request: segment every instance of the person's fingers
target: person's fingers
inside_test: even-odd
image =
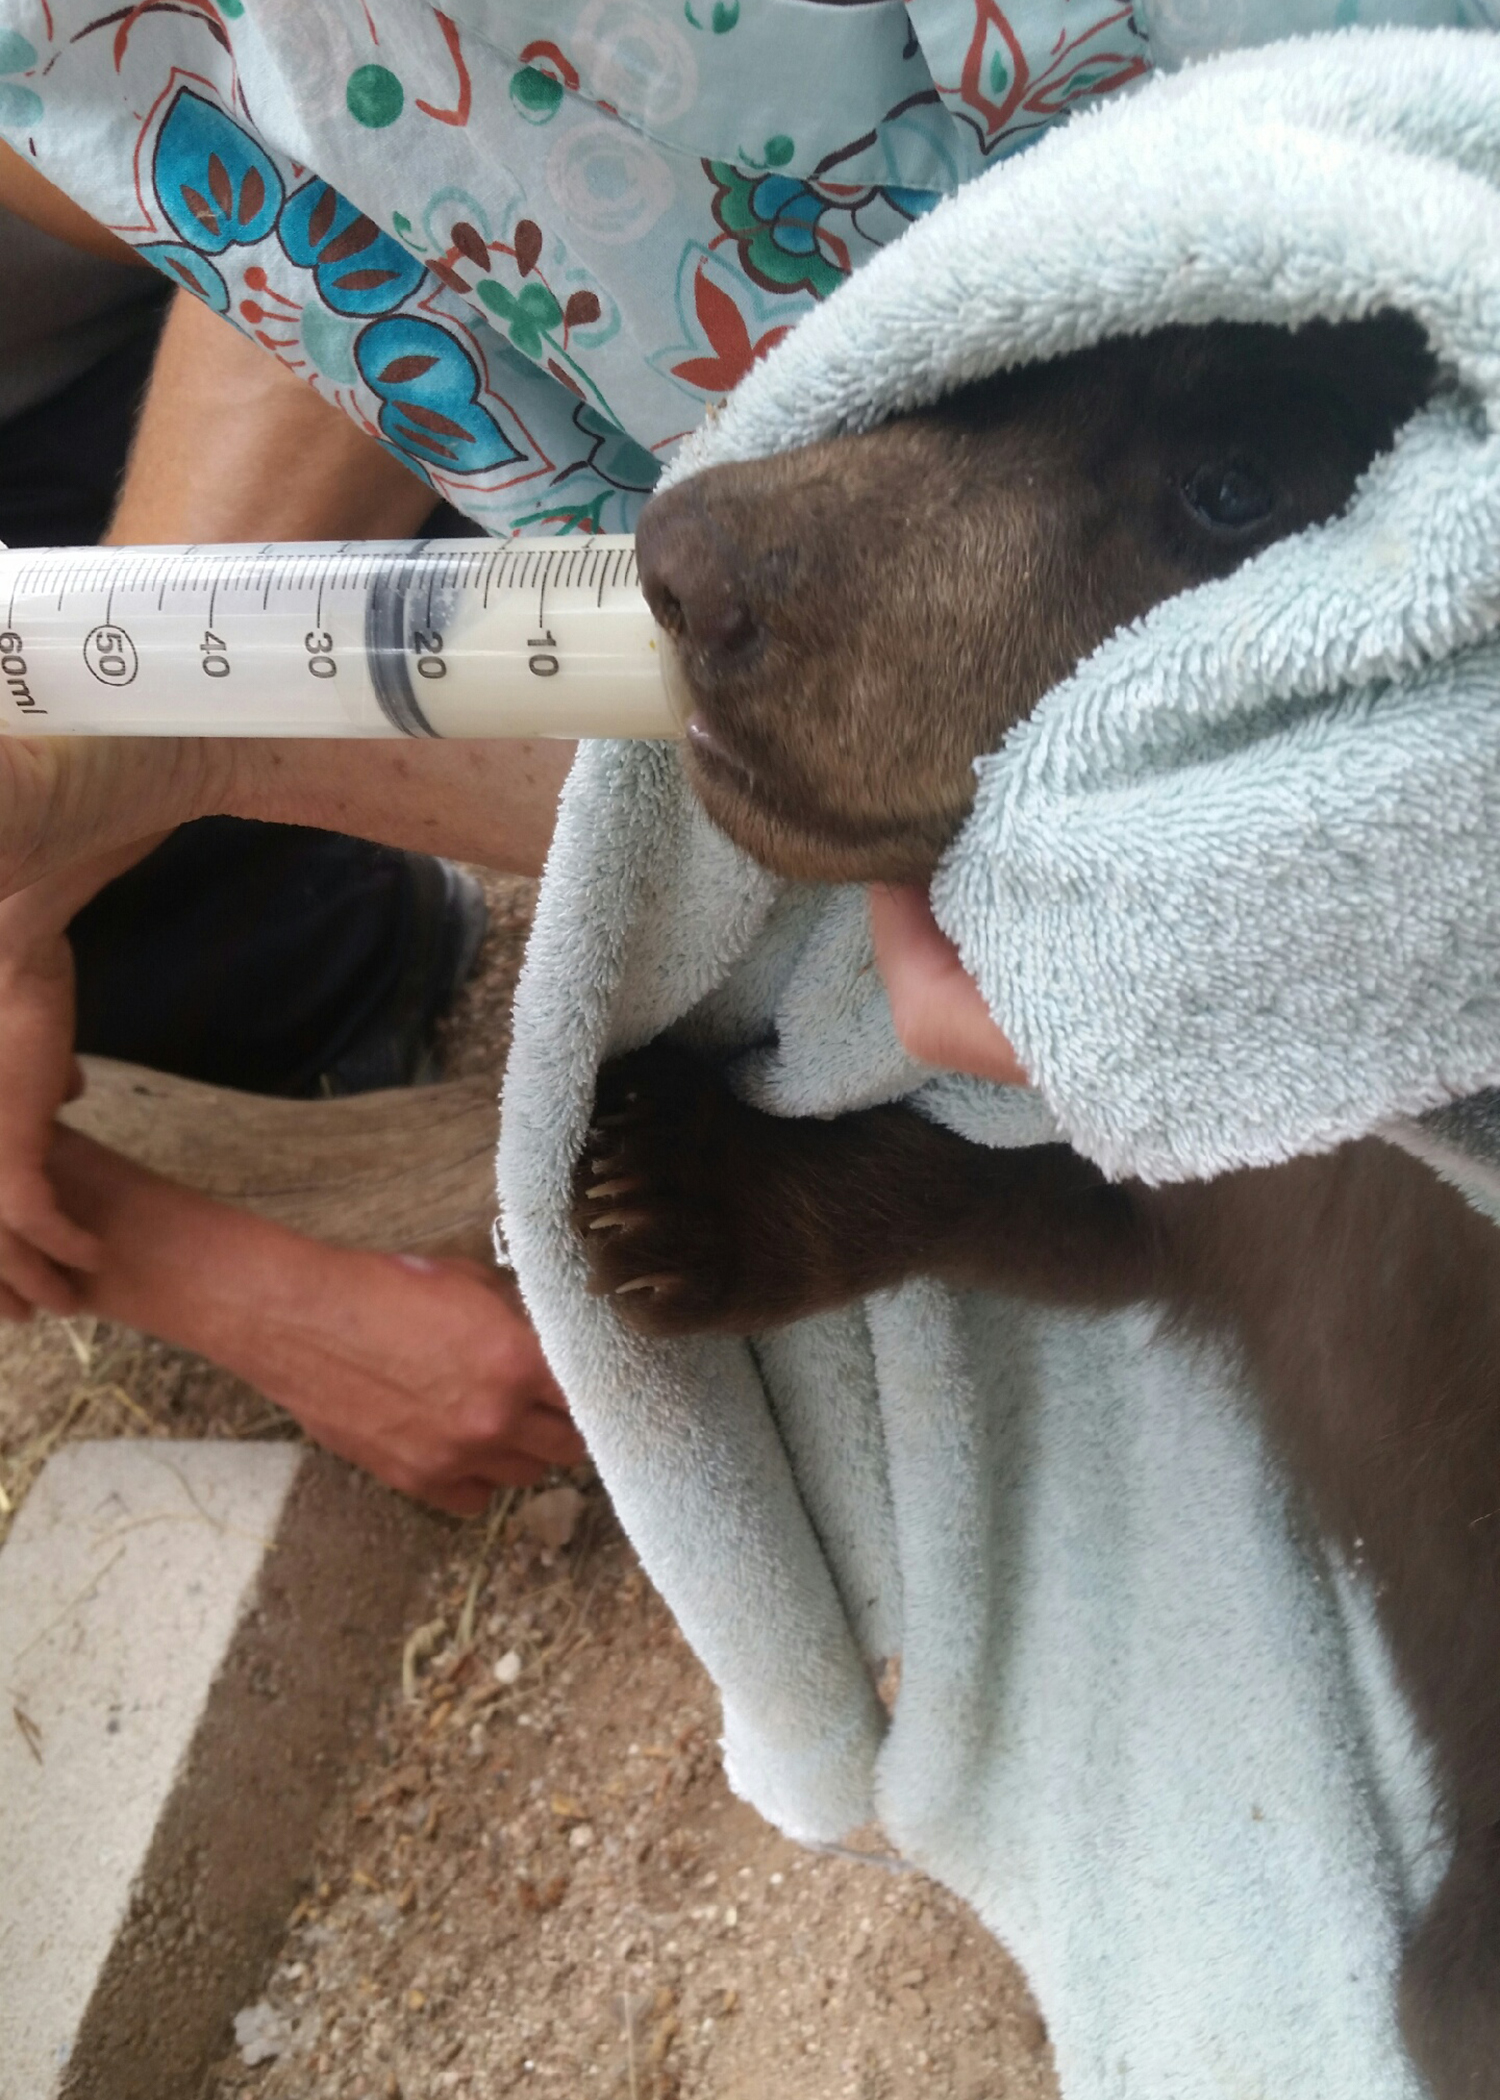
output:
[[[926,892],[918,887],[873,885],[868,895],[875,959],[887,991],[897,1037],[909,1054],[925,1063],[1015,1085],[1029,1082],[1013,1048],[991,1015],[980,990],[964,968],[954,945],[936,924]]]
[[[551,1469],[542,1462],[512,1454],[507,1459],[494,1461],[484,1472],[458,1478],[425,1476],[400,1482],[401,1491],[450,1515],[466,1517],[482,1514],[487,1510],[497,1489],[533,1487],[544,1480]]]
[[[495,1483],[475,1478],[458,1482],[413,1490],[417,1498],[449,1515],[465,1518],[483,1515],[488,1509],[495,1491]]]
[[[70,1279],[27,1242],[0,1224],[0,1280],[12,1294],[34,1306],[53,1313],[65,1315],[75,1312],[80,1304],[79,1291]]]
[[[537,1406],[525,1413],[510,1431],[507,1442],[514,1452],[540,1461],[547,1466],[564,1467],[580,1463],[586,1455],[586,1448],[576,1428],[568,1417],[552,1407]]]
[[[397,1491],[454,1515],[468,1516],[483,1508],[496,1487],[533,1487],[556,1467],[577,1463],[586,1453],[567,1415],[544,1403],[529,1404],[507,1389],[491,1389],[456,1400],[435,1394],[419,1415],[410,1413],[411,1396],[376,1379],[366,1386],[356,1425],[349,1405],[336,1403],[331,1414],[316,1422],[304,1413],[304,1423],[320,1443]],[[382,1424],[382,1400],[391,1408]]]
[[[35,1310],[34,1306],[0,1282],[0,1319],[19,1324],[29,1323]]]
[[[94,1272],[102,1266],[105,1252],[99,1239],[66,1216],[46,1172],[39,1166],[17,1166],[0,1179],[0,1219],[12,1233],[64,1268]]]

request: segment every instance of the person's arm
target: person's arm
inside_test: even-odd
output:
[[[103,1258],[79,1284],[79,1309],[137,1326],[226,1366],[293,1414],[315,1440],[395,1487],[460,1516],[482,1512],[496,1485],[532,1485],[552,1466],[578,1463],[585,1449],[510,1283],[469,1263],[334,1248],[166,1181],[75,1131],[59,1127],[48,1165],[69,1210],[97,1239]]]
[[[85,859],[111,852],[200,816],[225,814],[334,829],[390,845],[446,855],[522,876],[540,873],[554,825],[557,800],[573,758],[573,745],[548,739],[465,742],[62,738],[26,739],[0,736],[0,899]]]
[[[164,325],[107,545],[285,539],[398,538],[416,534],[437,500],[428,484],[269,353],[189,293],[179,292]]]
[[[514,746],[499,755],[465,746],[215,745],[185,740],[45,740],[18,744],[0,738],[0,809],[10,788],[12,821],[0,828],[13,873],[0,909],[0,1311],[16,1317],[31,1303],[67,1312],[78,1294],[66,1271],[96,1267],[98,1245],[61,1212],[45,1169],[52,1119],[73,1085],[73,977],[66,925],[103,884],[137,860],[176,822],[212,811],[304,822],[531,871],[541,865],[565,757]],[[168,318],[110,538],[124,542],[273,536],[306,537],[361,528],[398,537],[417,528],[431,506],[431,492],[365,434],[229,325],[183,293]]]
[[[167,319],[108,544],[403,537],[416,533],[433,506],[433,491],[368,434],[232,325],[183,292]],[[214,812],[308,824],[523,873],[538,873],[550,837],[553,806],[571,758],[571,745],[523,742],[459,744],[238,739],[217,748],[198,786]]]
[[[417,531],[435,501],[430,489],[369,435],[231,325],[184,292],[169,315],[108,543],[116,544],[407,536]],[[573,755],[571,744],[512,741],[481,743],[339,742],[239,739],[219,747],[210,757],[200,791],[215,813],[308,824],[521,873],[538,873],[550,839],[555,801]]]
[[[0,1315],[23,1318],[34,1303],[122,1318],[223,1360],[288,1407],[317,1438],[395,1485],[460,1513],[482,1508],[494,1483],[535,1481],[548,1464],[574,1461],[583,1449],[521,1311],[472,1265],[416,1262],[325,1247],[162,1181],[52,1121],[73,1085],[71,956],[62,929],[92,894],[178,822],[217,811],[325,825],[533,872],[545,851],[567,751],[513,746],[221,744],[205,740],[0,739],[0,898],[0,1044]],[[431,496],[370,439],[215,317],[179,301],[132,457],[113,536],[129,540],[405,533],[425,515]],[[300,462],[294,477],[265,470],[288,456]]]

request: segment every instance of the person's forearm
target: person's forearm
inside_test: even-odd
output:
[[[388,844],[473,862],[507,873],[539,875],[551,839],[558,796],[572,761],[574,745],[551,740],[326,743],[241,741],[231,749],[232,774],[220,806],[225,813],[332,829]]]
[[[557,799],[574,747],[558,742],[460,742],[144,739],[12,739],[0,736],[0,899],[88,859],[140,843],[194,818],[222,813],[333,829],[392,845],[441,854],[518,874],[539,874],[552,832]]]
[[[218,541],[402,537],[417,532],[436,500],[429,486],[358,425],[226,320],[185,292],[178,294],[165,325],[115,515],[105,539],[112,544],[164,544]]]
[[[81,1280],[88,1310],[225,1360],[226,1319],[253,1334],[262,1282],[271,1276],[281,1285],[303,1277],[322,1249],[273,1222],[257,1219],[168,1181],[75,1131],[59,1128],[50,1166],[70,1214],[95,1234],[107,1255],[96,1274]],[[163,1320],[161,1301],[170,1297],[172,1312]],[[285,1259],[295,1247],[297,1260]]]

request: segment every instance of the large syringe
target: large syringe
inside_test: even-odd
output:
[[[675,736],[681,729],[668,689],[670,658],[640,590],[633,539],[593,536],[583,540],[376,542],[0,551],[0,734],[372,737]]]

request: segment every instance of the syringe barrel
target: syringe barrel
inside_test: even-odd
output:
[[[633,539],[593,537],[576,540],[327,543],[0,551],[0,734],[375,737],[672,736],[679,732],[664,680],[665,649],[639,588]]]

